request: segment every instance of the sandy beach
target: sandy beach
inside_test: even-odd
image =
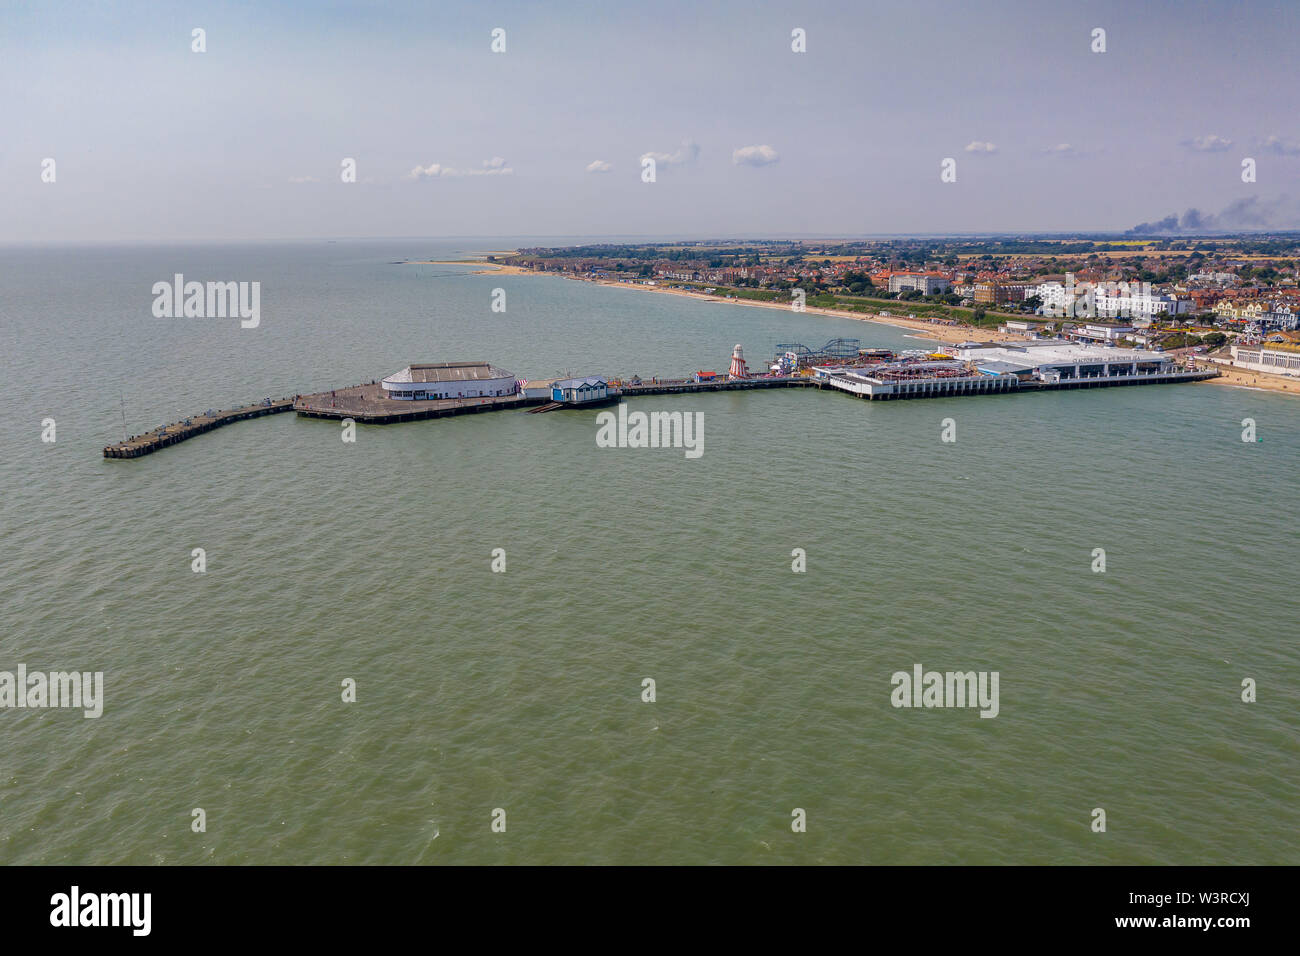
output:
[[[1294,395],[1300,395],[1300,379],[1293,377],[1233,368],[1219,363],[1200,361],[1197,366],[1217,368],[1221,373],[1219,377],[1207,381],[1212,384],[1258,389],[1288,393]]]

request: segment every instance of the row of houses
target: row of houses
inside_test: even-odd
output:
[[[1217,305],[1214,310],[1215,315],[1225,319],[1231,319],[1254,324],[1263,329],[1297,330],[1300,326],[1300,304],[1276,301],[1268,302],[1259,299],[1247,301],[1225,301]]]
[[[1300,328],[1300,291],[1295,290],[1295,279],[1284,275],[1281,287],[1268,290],[1246,285],[1237,273],[1209,268],[1191,275],[1177,284],[1167,283],[1154,290],[1147,284],[1125,279],[1139,273],[1134,263],[1099,262],[1063,275],[1042,274],[1055,260],[1015,258],[990,265],[971,260],[952,268],[896,268],[873,256],[816,260],[814,252],[807,260],[719,266],[704,258],[683,261],[623,262],[619,271],[611,271],[614,263],[609,259],[533,260],[522,263],[541,269],[580,273],[602,278],[637,276],[670,281],[715,283],[719,285],[790,283],[809,279],[833,283],[855,273],[869,275],[873,286],[894,295],[916,292],[926,296],[956,294],[967,303],[1015,311],[1035,297],[1042,301],[1042,315],[1143,319],[1161,319],[1193,313],[1212,312],[1221,320],[1290,330]],[[1157,268],[1147,261],[1144,268]]]
[[[1150,322],[1210,311],[1212,302],[1214,317],[1243,325],[1252,324],[1261,329],[1300,330],[1300,301],[1293,298],[1249,299],[1239,297],[1215,298],[1215,293],[1198,290],[1187,293],[1153,290],[1148,283],[1128,282],[1076,282],[1076,276],[1068,273],[1064,282],[1016,283],[980,282],[974,285],[974,302],[996,306],[1020,303],[1034,296],[1040,300],[1039,314],[1050,317],[1113,319],[1121,318]]]

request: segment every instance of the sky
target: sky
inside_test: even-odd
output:
[[[299,3],[77,3],[6,0],[0,14],[0,241],[271,239],[412,236],[518,236],[776,237],[1013,232],[1121,232],[1143,222],[1164,229],[1300,228],[1300,114],[1294,103],[1300,48],[1300,2],[1234,2],[896,2]],[[655,180],[642,181],[645,156],[655,159]],[[941,181],[944,159],[954,160],[955,182]],[[1254,159],[1255,182],[1242,182],[1245,159]],[[493,52],[493,30],[504,31],[504,52]],[[804,31],[805,52],[793,51],[795,29]],[[355,181],[344,182],[345,160],[355,161]],[[1104,30],[1105,52],[1094,52],[1096,29]]]

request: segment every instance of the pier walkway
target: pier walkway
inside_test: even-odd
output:
[[[621,384],[617,391],[624,397],[640,395],[689,393],[694,392],[791,387],[818,387],[822,384],[806,376],[800,377],[790,376],[747,379],[697,382],[692,379],[686,380],[659,380],[652,382],[643,381],[637,384]]]
[[[295,399],[283,398],[274,401],[195,415],[180,422],[166,425],[122,442],[108,445],[103,449],[104,457],[122,459],[137,458],[234,422],[291,411]]]

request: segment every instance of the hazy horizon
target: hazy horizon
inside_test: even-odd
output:
[[[396,242],[463,242],[481,244],[484,252],[509,251],[486,248],[493,242],[512,242],[524,240],[539,247],[602,244],[616,245],[729,242],[740,243],[779,243],[783,242],[824,243],[905,240],[1055,239],[1103,242],[1129,238],[1142,238],[1153,242],[1168,240],[1212,241],[1222,239],[1254,238],[1300,235],[1300,229],[1286,230],[1264,230],[1193,234],[1143,234],[1136,236],[1126,231],[1052,232],[958,232],[858,234],[801,234],[783,233],[743,235],[670,234],[648,235],[461,235],[271,236],[102,238],[0,239],[0,247],[23,247],[37,245],[159,245],[180,243],[190,245],[226,245],[292,243]]]
[[[658,3],[646,9],[575,3],[543,8],[524,4],[286,4],[270,10],[222,3],[179,11],[130,2],[106,9],[59,2],[0,10],[0,71],[12,140],[0,153],[4,209],[0,241],[229,241],[416,238],[735,239],[1121,234],[1142,222],[1155,232],[1209,234],[1300,229],[1300,125],[1288,102],[1300,8],[1282,2],[1097,4],[1056,10],[1010,0],[977,8],[950,3],[773,5]],[[657,159],[656,182],[640,179],[645,155]],[[956,182],[939,178],[944,159],[956,160]],[[355,160],[356,182],[341,181],[344,160]],[[806,52],[792,51],[794,29],[804,30]],[[1256,182],[1241,179],[1246,158],[1255,160]],[[504,30],[504,52],[491,51],[495,29]],[[1093,52],[1097,28],[1105,30],[1105,53]],[[202,28],[204,52],[194,52],[193,30]],[[52,158],[54,182],[41,179]]]

